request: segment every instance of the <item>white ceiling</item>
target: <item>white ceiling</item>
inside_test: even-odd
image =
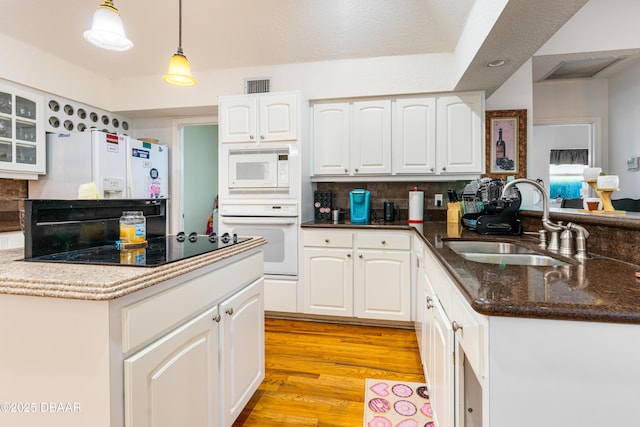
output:
[[[183,0],[183,49],[194,70],[322,61],[338,59],[449,52],[454,48],[474,0],[200,0]],[[151,75],[165,69],[178,44],[178,0],[114,0],[115,7],[119,9],[128,36],[135,46],[128,52],[111,52],[95,47],[84,40],[82,33],[90,27],[93,13],[102,0],[17,0],[13,1],[1,0],[3,18],[1,32],[111,79],[117,79],[133,75]]]
[[[183,0],[183,29],[182,46],[196,76],[199,70],[206,70],[375,57],[454,52],[472,8],[475,16],[483,11],[478,6],[495,0]],[[128,35],[135,46],[128,52],[112,52],[95,47],[84,40],[82,33],[90,27],[93,13],[102,0],[0,0],[3,19],[0,32],[112,80],[129,77],[157,75],[159,70],[165,70],[178,45],[178,0],[113,0],[120,12]],[[508,0],[505,9],[458,83],[456,90],[485,90],[489,95],[504,82],[550,38],[588,0]],[[500,69],[488,69],[485,63],[496,58],[508,58],[508,64]]]

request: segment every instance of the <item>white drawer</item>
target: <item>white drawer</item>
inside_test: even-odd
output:
[[[304,230],[303,237],[304,246],[324,247],[341,248],[351,248],[353,244],[353,233],[341,231],[317,230]]]
[[[263,257],[261,252],[249,257],[192,279],[151,297],[122,308],[122,352],[126,353],[132,349],[161,335],[189,320],[211,305],[259,278],[263,273]]]
[[[264,280],[264,309],[267,311],[274,311],[294,313],[297,312],[297,296],[298,280],[286,280],[269,278]]]
[[[409,250],[411,242],[409,234],[401,233],[391,233],[369,232],[359,232],[357,235],[358,248],[363,249],[380,249],[403,250]]]

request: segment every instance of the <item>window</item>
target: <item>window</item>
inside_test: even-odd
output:
[[[550,181],[550,199],[565,199],[580,198],[586,191],[587,186],[583,182],[583,173],[584,169],[589,163],[588,159],[589,157],[587,149],[567,149],[563,150],[551,150],[549,171]]]
[[[557,165],[551,164],[549,168],[550,182],[550,197],[553,199],[559,197],[563,199],[580,198],[583,185],[583,172],[586,165],[577,165],[565,164]]]

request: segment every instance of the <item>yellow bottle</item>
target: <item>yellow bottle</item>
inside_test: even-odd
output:
[[[142,211],[125,211],[120,218],[119,224],[120,236],[120,240],[125,243],[134,243],[146,241],[146,219],[144,216]]]

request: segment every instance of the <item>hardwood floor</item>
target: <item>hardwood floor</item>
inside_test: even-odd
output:
[[[317,426],[363,427],[363,397],[366,377],[419,382],[424,381],[414,330],[381,327],[348,325],[267,318],[265,323],[266,361],[266,378],[235,423],[233,427],[266,426],[295,426],[300,427]]]

